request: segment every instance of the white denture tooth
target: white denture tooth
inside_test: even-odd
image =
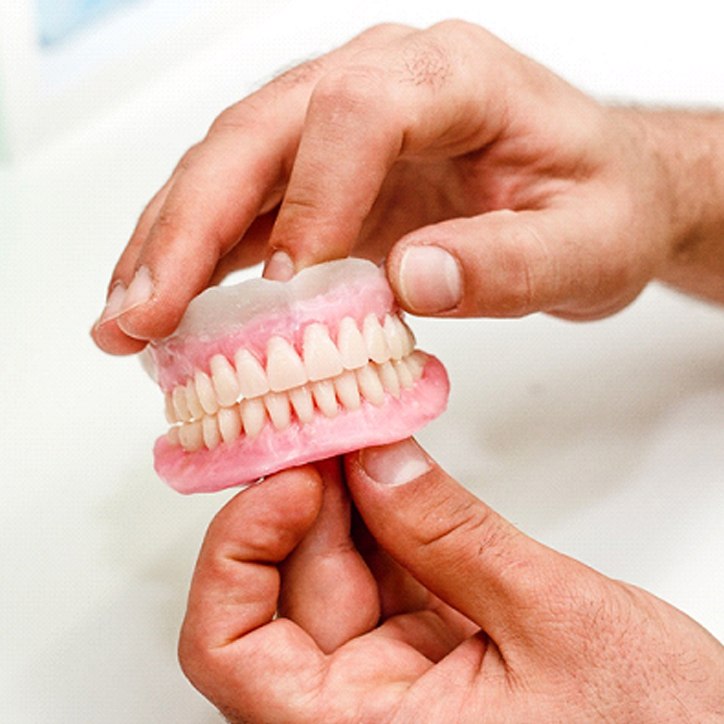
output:
[[[344,317],[339,323],[337,339],[337,346],[339,350],[343,366],[348,370],[352,370],[360,368],[366,365],[369,360],[369,358],[363,336],[352,317]]]
[[[363,397],[372,404],[379,407],[383,404],[385,395],[383,387],[378,375],[372,364],[369,364],[355,372],[356,377],[360,392]]]
[[[334,386],[331,380],[321,380],[311,384],[312,393],[316,404],[322,414],[329,418],[335,417],[338,413],[338,406],[336,398]]]
[[[279,393],[271,392],[263,397],[265,406],[272,424],[276,429],[281,430],[288,428],[291,423],[291,414],[289,398],[286,393]]]
[[[165,417],[168,423],[172,425],[179,421],[174,408],[173,399],[173,392],[166,392],[164,398],[164,405]]]
[[[243,397],[247,399],[259,397],[267,393],[270,389],[267,377],[265,371],[260,363],[249,350],[242,348],[236,352],[234,360],[240,392]]]
[[[355,374],[351,371],[345,371],[333,380],[334,385],[337,396],[342,406],[350,410],[356,410],[361,406],[360,393]]]
[[[386,361],[390,358],[390,352],[383,329],[374,313],[370,313],[364,320],[362,333],[369,358],[375,362],[380,364]]]
[[[220,444],[221,439],[216,415],[207,415],[202,418],[201,423],[202,432],[204,445],[210,450],[214,449]]]
[[[394,321],[396,315],[387,314],[384,319],[383,330],[390,353],[391,360],[400,360],[404,355],[403,344],[403,340],[400,335],[399,330]]]
[[[288,392],[291,404],[298,419],[303,423],[311,422],[314,416],[314,405],[311,392],[308,386],[304,385],[293,389]]]
[[[388,361],[379,366],[378,371],[379,377],[385,391],[389,393],[395,398],[399,397],[400,391],[400,383],[397,375],[392,363]]]
[[[281,392],[302,385],[307,382],[307,374],[303,363],[293,346],[282,337],[276,336],[268,340],[266,372],[271,392]]]
[[[166,438],[169,443],[174,446],[180,446],[179,426],[173,426],[167,431]]]
[[[212,381],[218,401],[222,407],[228,407],[234,404],[239,396],[239,385],[235,370],[228,360],[224,355],[218,354],[210,359],[210,368]]]
[[[397,315],[393,315],[393,322],[398,331],[399,336],[402,341],[402,357],[406,357],[413,352],[416,342],[414,334],[404,321],[404,320]]]
[[[173,409],[176,417],[176,421],[183,421],[192,419],[192,415],[187,404],[184,387],[179,385],[180,386],[175,387],[172,393],[172,399]]]
[[[414,385],[414,380],[411,372],[405,359],[396,361],[392,363],[398,378],[401,388],[406,389],[411,389]]]
[[[197,451],[203,447],[203,442],[202,424],[199,419],[190,423],[183,424],[179,429],[179,441],[184,450],[191,452]]]
[[[422,376],[427,357],[423,352],[416,351],[409,355],[405,360],[414,380],[415,381],[419,380]]]
[[[240,405],[240,416],[243,423],[244,431],[248,437],[253,438],[259,434],[264,426],[266,417],[266,409],[263,402],[260,398],[252,398],[254,399],[244,400]]]
[[[217,412],[219,406],[213,386],[210,378],[204,371],[197,370],[194,377],[194,381],[197,395],[201,406],[206,414],[211,415]]]
[[[330,337],[327,327],[320,323],[312,323],[305,328],[303,342],[303,354],[304,364],[309,381],[316,381],[331,378],[341,374],[344,369],[340,352]]]
[[[219,430],[222,439],[224,443],[229,443],[234,441],[240,436],[242,429],[242,425],[240,417],[238,404],[232,406],[223,408],[217,413]]]
[[[205,414],[200,402],[197,394],[194,380],[193,379],[189,381],[185,387],[186,403],[191,414],[191,419],[200,419]]]

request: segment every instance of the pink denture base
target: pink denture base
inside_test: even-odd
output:
[[[272,299],[267,308],[257,310],[250,318],[236,325],[229,324],[217,329],[185,330],[181,328],[172,336],[157,344],[149,345],[148,351],[153,361],[156,380],[164,392],[170,392],[175,385],[182,384],[198,370],[209,373],[209,362],[216,354],[221,354],[232,360],[238,348],[247,348],[263,365],[266,358],[266,348],[270,337],[279,336],[291,343],[297,350],[301,350],[304,327],[314,322],[322,323],[333,331],[337,329],[342,318],[351,317],[360,325],[368,314],[375,313],[381,320],[386,313],[398,312],[394,297],[386,282],[383,273],[379,272],[357,279],[353,278],[345,283],[306,299]]]
[[[398,398],[386,393],[384,402],[379,408],[366,401],[356,410],[341,409],[335,417],[327,418],[319,412],[311,422],[304,424],[295,421],[286,430],[278,430],[268,423],[254,439],[242,436],[232,443],[220,445],[212,450],[204,449],[187,453],[179,445],[174,445],[164,436],[158,439],[154,447],[155,469],[170,486],[182,493],[210,492],[233,486],[243,486],[274,472],[370,446],[393,442],[408,437],[442,412],[446,405],[449,388],[448,378],[443,366],[435,357],[429,357],[420,378],[411,389],[402,390]]]

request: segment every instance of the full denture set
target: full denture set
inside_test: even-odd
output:
[[[173,427],[157,441],[154,452],[156,469],[162,477],[180,492],[210,491],[247,483],[283,468],[406,437],[443,411],[449,389],[444,369],[436,359],[414,349],[414,337],[401,318],[382,271],[368,261],[349,259],[308,268],[286,283],[257,279],[231,287],[212,288],[194,300],[173,336],[149,346],[148,353],[155,376],[166,396],[166,416]]]

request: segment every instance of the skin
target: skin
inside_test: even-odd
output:
[[[236,496],[215,518],[206,536],[192,583],[179,649],[181,663],[189,679],[232,722],[691,722],[715,722],[724,717],[724,653],[720,644],[695,622],[657,598],[633,586],[609,578],[528,538],[450,478],[412,440],[347,456],[343,470],[357,517],[351,516],[339,461],[283,472]],[[428,461],[403,485],[397,474],[416,455]]]
[[[514,317],[537,311],[579,320],[603,317],[627,305],[654,279],[710,301],[724,303],[724,113],[606,108],[477,26],[454,20],[420,31],[399,25],[374,27],[328,55],[291,70],[219,115],[204,140],[189,151],[143,213],[109,283],[109,303],[91,332],[100,348],[115,354],[131,353],[174,330],[190,299],[231,270],[266,260],[266,275],[282,279],[312,263],[353,254],[386,261],[388,278],[404,309],[427,315]],[[639,589],[605,577],[525,537],[448,477],[412,443],[356,453],[346,459],[344,477],[332,464],[282,473],[236,497],[213,522],[199,559],[180,643],[181,662],[191,681],[233,721],[715,721],[724,717],[724,663],[721,645],[686,616]],[[452,256],[449,264],[421,263],[410,251],[424,247]],[[413,480],[400,480],[400,470],[418,470]]]

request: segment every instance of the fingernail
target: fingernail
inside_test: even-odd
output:
[[[294,264],[289,254],[281,250],[276,250],[266,264],[263,273],[263,277],[267,279],[279,281],[287,281],[294,276]]]
[[[122,282],[118,282],[113,287],[107,299],[105,307],[100,317],[94,326],[99,326],[104,323],[112,320],[119,316],[121,312],[122,303],[126,293],[126,287]]]
[[[121,304],[119,315],[121,315],[136,307],[145,303],[151,298],[153,291],[153,282],[150,271],[147,267],[141,266],[136,272],[126,292]]]
[[[411,246],[404,252],[399,269],[400,291],[403,299],[412,311],[423,313],[431,313],[447,311],[457,306],[462,298],[462,277],[460,267],[456,259],[449,253],[439,246]]]
[[[399,486],[413,481],[431,470],[433,466],[431,462],[416,442],[411,438],[394,444],[364,449],[360,454],[360,462],[367,475],[380,484],[391,486]]]

